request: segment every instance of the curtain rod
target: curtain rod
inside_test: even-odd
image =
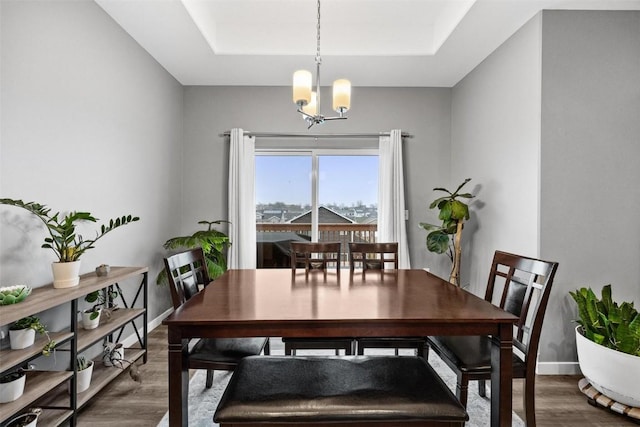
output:
[[[332,138],[377,138],[381,136],[390,136],[390,132],[370,133],[326,133],[322,134],[300,133],[284,133],[262,132],[257,132],[243,131],[244,135],[263,138],[311,138],[315,139]],[[230,131],[226,131],[218,135],[221,137],[226,137],[230,136]],[[413,138],[413,135],[403,132],[402,135],[403,138]]]

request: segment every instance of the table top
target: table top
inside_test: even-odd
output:
[[[294,276],[290,269],[258,269],[254,270],[229,270],[162,322],[191,336],[201,336],[206,328],[220,329],[205,335],[226,336],[252,336],[257,333],[274,336],[338,336],[342,334],[358,336],[380,336],[387,333],[391,336],[432,334],[443,328],[453,335],[494,333],[498,325],[515,322],[516,317],[424,270],[402,270],[381,272],[375,270],[334,273],[312,272],[307,280],[302,269]]]

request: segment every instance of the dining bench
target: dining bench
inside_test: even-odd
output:
[[[302,426],[325,427],[358,427],[373,424],[377,427],[402,425],[439,427],[450,426],[463,426],[468,417],[464,408],[442,380],[423,358],[402,356],[346,356],[342,357],[264,356],[252,356],[243,359],[236,368],[215,412],[214,419],[222,427],[243,427],[256,426],[283,427]]]

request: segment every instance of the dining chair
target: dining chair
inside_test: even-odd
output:
[[[301,265],[304,267],[305,279],[308,279],[310,273],[314,271],[322,272],[325,278],[329,269],[335,267],[337,276],[340,274],[341,250],[341,242],[291,242],[291,263],[292,275],[296,275],[297,267]],[[295,355],[297,350],[334,350],[336,355],[339,355],[340,350],[344,350],[345,355],[354,355],[354,343],[353,338],[347,338],[337,337],[335,338],[318,338],[314,339],[302,338],[283,338],[286,355]]]
[[[485,295],[486,300],[519,317],[514,327],[513,344],[513,378],[521,378],[525,380],[523,396],[526,426],[535,426],[535,372],[540,333],[552,284],[558,266],[557,262],[545,261],[504,252],[495,251]],[[469,381],[479,380],[479,395],[486,396],[485,382],[491,378],[491,336],[434,336],[427,338],[427,356],[429,349],[434,350],[447,365],[457,373],[457,397],[466,408]]]
[[[206,338],[198,341],[190,347],[189,356],[189,369],[207,369],[206,388],[212,388],[214,370],[233,370],[243,357],[262,354],[269,354],[269,345],[268,338]],[[184,303],[199,292],[201,287],[206,287],[210,282],[209,276],[202,247],[167,256],[164,260],[174,309],[178,309]]]
[[[398,270],[398,242],[380,243],[365,243],[351,242],[349,245],[349,255],[350,271],[353,273],[357,267],[362,268],[364,274],[367,270]],[[384,337],[356,338],[357,350],[357,355],[363,355],[366,348],[387,349],[394,349],[395,355],[399,355],[399,349],[415,349],[418,356],[424,357],[425,339],[421,337],[392,338]]]

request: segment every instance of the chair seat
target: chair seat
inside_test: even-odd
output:
[[[416,357],[375,356],[335,357],[285,357],[264,356],[244,358],[237,367],[214,415],[214,421],[220,423],[300,423],[401,420],[433,420],[463,422],[468,419],[465,409],[424,359]]]
[[[491,370],[491,340],[485,336],[431,336],[427,338],[430,346],[449,363],[453,363],[459,369],[464,372],[475,373],[490,374]],[[514,377],[522,376],[525,370],[525,364],[519,357],[513,354],[513,373]]]
[[[211,362],[236,364],[245,357],[259,355],[265,346],[267,338],[216,338],[214,339],[202,339],[198,341],[190,352],[189,358],[193,362]]]

